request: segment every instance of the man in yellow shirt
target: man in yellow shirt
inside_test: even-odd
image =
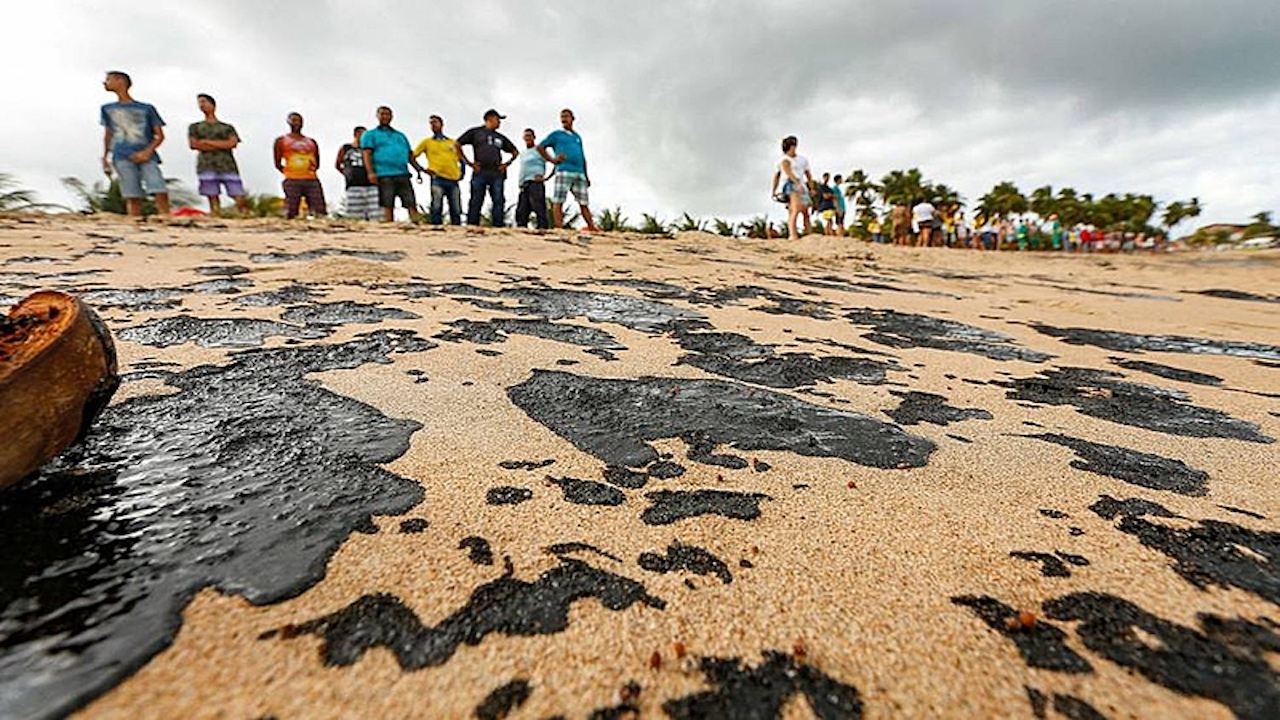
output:
[[[432,135],[422,140],[413,150],[413,157],[425,155],[427,162],[427,173],[431,178],[431,198],[429,216],[429,221],[433,226],[442,224],[443,201],[447,198],[449,206],[450,223],[456,226],[461,224],[461,214],[460,181],[462,177],[463,160],[460,149],[455,140],[443,135],[443,119],[437,115],[431,115],[430,120]]]

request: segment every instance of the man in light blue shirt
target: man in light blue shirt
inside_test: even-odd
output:
[[[520,189],[515,215],[515,226],[522,228],[527,228],[530,212],[535,216],[537,229],[544,230],[549,228],[545,188],[546,172],[546,160],[537,152],[525,152],[521,158],[520,171],[518,184]],[[535,149],[536,134],[531,128],[525,128],[523,136],[527,149]]]
[[[563,109],[560,114],[562,129],[551,133],[537,147],[538,153],[546,160],[556,165],[556,180],[552,201],[552,207],[557,230],[563,227],[563,204],[571,191],[579,205],[579,210],[590,232],[598,232],[589,209],[588,190],[590,183],[581,137],[573,128],[575,117],[571,109]],[[555,156],[548,153],[548,148],[553,148]]]
[[[108,71],[103,84],[105,90],[115,93],[118,101],[101,106],[100,121],[104,129],[104,155],[102,161],[103,170],[109,178],[114,174],[118,180],[120,192],[125,201],[127,214],[136,218],[142,215],[143,198],[148,193],[154,195],[156,208],[160,215],[169,215],[170,207],[167,185],[159,167],[160,159],[156,149],[164,142],[163,122],[154,106],[134,100],[130,95],[131,77],[122,71]]]
[[[363,153],[369,181],[377,185],[385,222],[393,221],[395,200],[399,198],[402,206],[408,211],[412,221],[417,222],[420,218],[415,195],[407,166],[412,165],[420,182],[423,170],[413,155],[409,141],[403,133],[391,127],[393,113],[389,107],[383,106],[376,111],[379,125],[363,134],[360,143]]]

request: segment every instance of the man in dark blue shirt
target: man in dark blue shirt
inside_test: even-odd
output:
[[[484,113],[484,125],[471,128],[457,138],[457,142],[460,147],[469,145],[473,148],[474,160],[467,160],[465,153],[462,158],[473,170],[467,220],[469,225],[478,226],[486,189],[491,199],[491,223],[493,227],[502,227],[505,223],[504,187],[507,168],[519,154],[515,145],[506,137],[497,131],[504,117],[492,108]],[[504,152],[511,154],[511,159],[505,162],[502,156]]]

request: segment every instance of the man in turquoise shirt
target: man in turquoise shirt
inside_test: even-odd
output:
[[[412,221],[417,222],[420,218],[416,203],[416,199],[408,169],[410,165],[416,170],[418,182],[421,182],[423,170],[412,153],[412,148],[407,137],[390,125],[394,115],[389,107],[383,106],[377,109],[378,126],[365,132],[361,138],[360,145],[363,152],[369,180],[378,186],[379,204],[382,208],[385,222],[393,221],[395,200],[399,198],[402,206],[408,211]]]
[[[563,204],[571,191],[578,203],[580,212],[587,225],[588,231],[597,232],[589,207],[588,190],[590,183],[581,137],[573,128],[575,117],[571,109],[563,109],[560,114],[562,129],[549,134],[537,147],[539,155],[556,166],[556,180],[553,193],[552,206],[556,229],[563,228]],[[548,147],[555,149],[555,157],[548,153]]]

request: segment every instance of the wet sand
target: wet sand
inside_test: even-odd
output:
[[[0,499],[0,537],[11,550],[0,586],[0,715],[8,717],[628,717],[1058,717],[1265,718],[1280,713],[1280,444],[1280,252],[1076,256],[905,249],[814,237],[795,243],[714,237],[445,230],[332,222],[225,221],[133,222],[105,219],[0,217],[0,305],[43,287],[79,292],[114,330],[125,383],[88,440]]]

